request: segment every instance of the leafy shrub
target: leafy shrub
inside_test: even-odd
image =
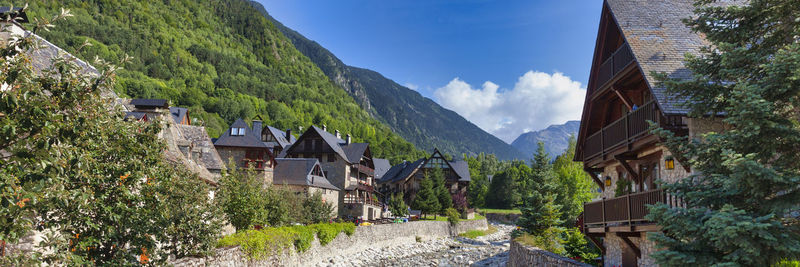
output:
[[[460,219],[460,213],[454,208],[447,208],[445,212],[445,217],[446,215],[450,224],[450,225],[455,226],[459,223]]]
[[[474,239],[480,236],[482,236],[492,234],[498,231],[499,230],[495,227],[490,225],[487,230],[472,230],[468,231],[465,233],[459,234],[459,236],[467,238]]]
[[[535,247],[552,252],[557,254],[564,255],[566,252],[562,244],[561,239],[561,230],[557,228],[548,228],[539,235],[523,234],[515,239],[517,242]]]
[[[564,256],[591,264],[595,263],[594,259],[600,256],[600,251],[592,244],[588,243],[584,235],[580,232],[578,228],[570,228],[562,232],[562,241],[565,251]]]
[[[297,252],[303,252],[309,249],[315,236],[319,239],[321,245],[326,245],[342,232],[348,235],[352,235],[355,230],[355,225],[351,223],[323,223],[325,224],[301,225],[264,228],[260,230],[247,230],[238,232],[224,237],[217,242],[218,247],[240,246],[243,252],[247,255],[249,259],[264,259],[293,245]]]

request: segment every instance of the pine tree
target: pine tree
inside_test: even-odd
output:
[[[420,189],[417,193],[411,205],[416,209],[420,210],[424,214],[429,214],[433,213],[436,214],[440,209],[440,205],[438,200],[438,196],[434,188],[434,181],[430,176],[426,175],[420,183]]]
[[[396,194],[392,194],[389,201],[389,206],[390,210],[394,217],[395,216],[403,216],[407,215],[408,211],[408,208],[403,199],[403,194],[404,193],[400,192]]]
[[[709,5],[714,1],[699,1],[695,19],[685,21],[693,30],[705,35],[711,45],[701,50],[702,56],[687,56],[687,65],[694,75],[689,80],[671,80],[661,73],[664,86],[673,93],[686,98],[691,117],[713,119],[709,115],[720,114],[728,129],[723,132],[711,132],[692,140],[676,137],[665,130],[656,130],[658,134],[668,139],[667,145],[682,163],[690,165],[695,174],[665,188],[672,194],[683,199],[687,208],[659,205],[652,208],[649,217],[663,227],[663,232],[650,234],[662,249],[651,255],[663,266],[770,266],[783,259],[797,259],[800,254],[800,225],[794,214],[800,199],[800,122],[800,2],[795,0],[753,0],[742,6],[724,7]]]
[[[544,144],[539,141],[537,151],[532,162],[532,171],[525,188],[521,210],[521,215],[517,224],[528,232],[537,235],[541,234],[547,229],[559,225],[561,222],[560,218],[561,214],[559,210],[560,206],[555,204],[556,195],[554,191],[556,187],[555,182],[555,177],[549,157],[544,148]]]
[[[439,213],[444,214],[447,209],[452,207],[453,204],[452,197],[446,185],[445,179],[442,170],[438,168],[433,170],[431,175],[435,184],[435,190],[440,207]]]

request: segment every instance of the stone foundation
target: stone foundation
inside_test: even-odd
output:
[[[317,239],[313,240],[311,247],[305,252],[297,254],[293,247],[264,260],[256,261],[249,261],[245,255],[236,247],[221,248],[216,250],[215,255],[203,258],[186,258],[175,260],[169,263],[177,267],[186,266],[306,266],[337,255],[351,255],[374,247],[374,249],[416,242],[418,236],[424,240],[451,236],[471,230],[487,230],[488,226],[486,220],[476,220],[472,221],[462,221],[455,227],[451,227],[448,222],[430,221],[421,221],[397,224],[389,224],[357,227],[352,237],[341,232],[334,240],[322,247]]]
[[[512,241],[510,246],[508,264],[507,266],[512,267],[532,266],[551,267],[571,266],[580,267],[589,267],[593,265],[587,264],[564,257],[557,254],[534,247],[529,246]]]
[[[611,233],[607,233],[604,239],[604,245],[606,249],[606,255],[604,255],[604,266],[622,266],[623,251],[627,246],[622,239],[615,234]],[[638,266],[658,266],[655,261],[650,255],[652,253],[656,251],[655,242],[647,238],[645,233],[640,237],[632,237],[628,238],[641,250],[641,257],[637,258]]]

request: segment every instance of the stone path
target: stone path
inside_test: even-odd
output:
[[[509,240],[509,235],[515,226],[491,223],[498,229],[496,233],[474,239],[469,239],[460,237],[454,238],[446,238],[406,244],[378,249],[370,249],[351,255],[342,255],[319,262],[316,266],[410,266],[505,266],[508,258]]]

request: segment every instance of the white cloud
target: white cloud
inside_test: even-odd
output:
[[[420,87],[418,85],[410,83],[406,83],[402,85],[404,86],[412,90],[418,91],[416,90]]]
[[[561,124],[569,120],[576,120],[580,119],[586,89],[581,84],[558,72],[551,74],[535,71],[529,71],[520,77],[512,89],[508,90],[499,90],[499,86],[489,81],[484,82],[480,88],[476,88],[456,77],[443,87],[436,89],[434,93],[435,100],[443,106],[456,112],[486,131],[509,143],[524,132],[542,129],[552,124]]]

